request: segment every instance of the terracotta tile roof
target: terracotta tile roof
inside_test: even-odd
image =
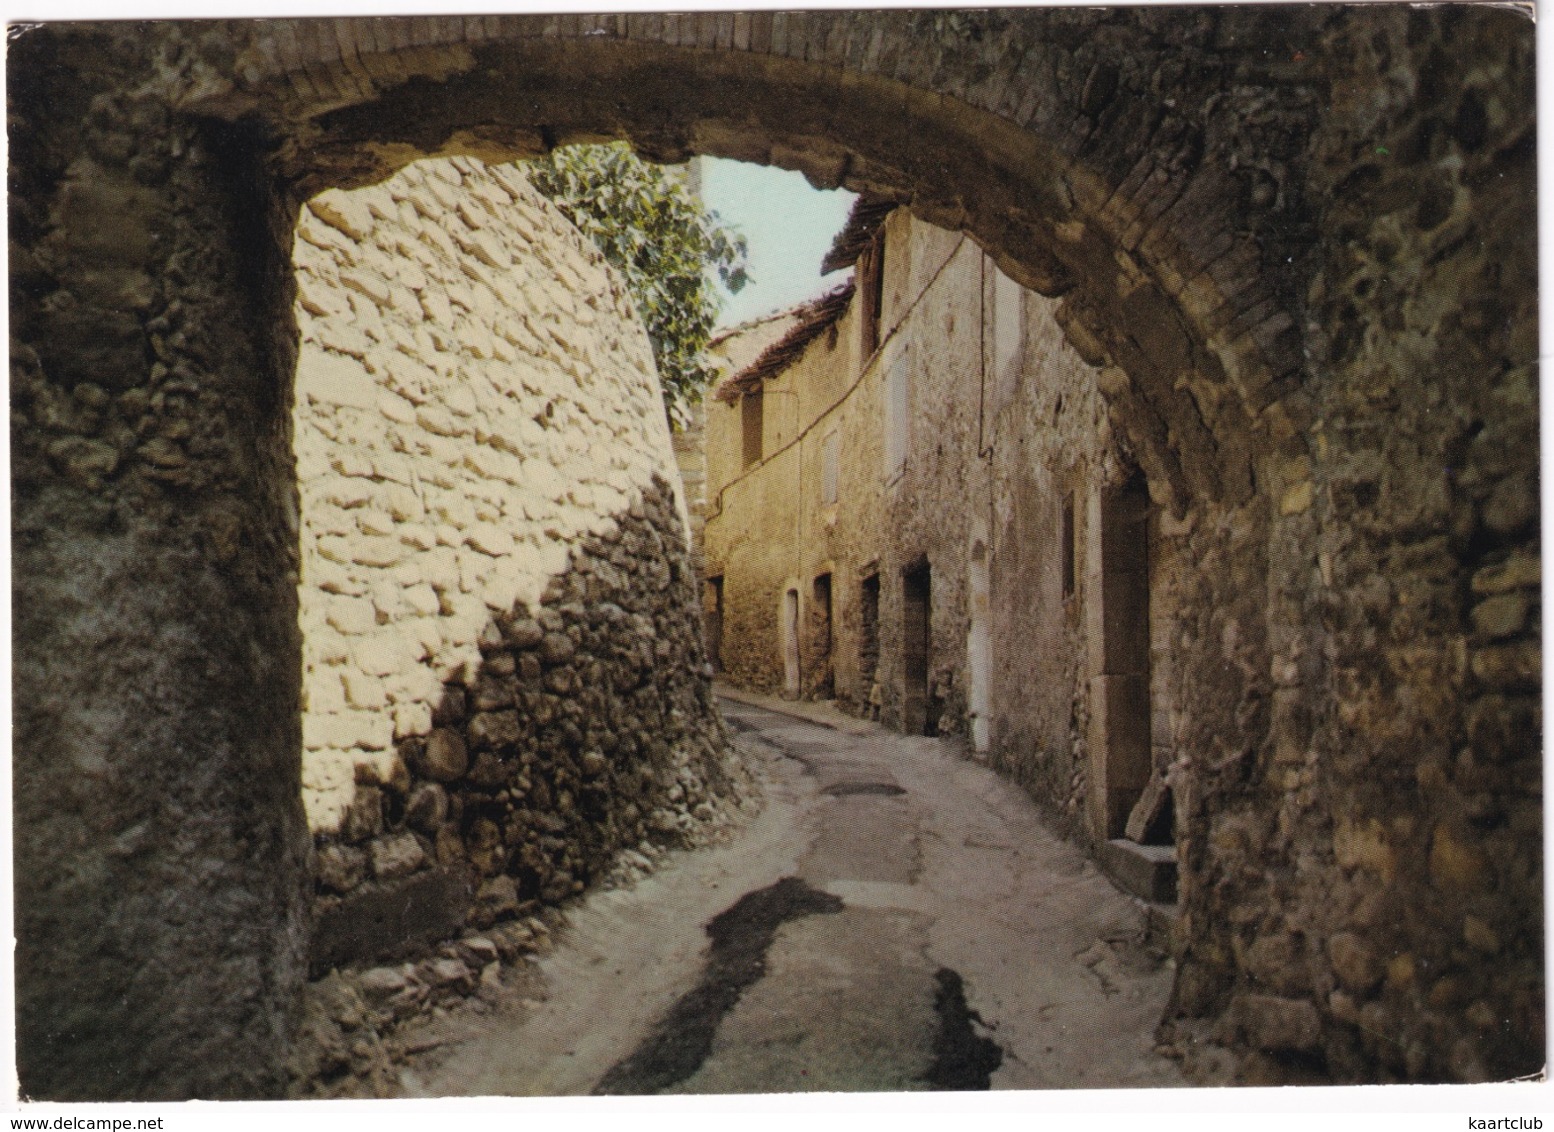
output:
[[[846,310],[854,292],[854,283],[850,280],[826,295],[792,311],[799,321],[780,338],[766,349],[746,368],[720,384],[714,393],[718,400],[730,403],[758,387],[763,380],[780,372],[797,360],[809,343],[834,324]]]
[[[898,206],[892,199],[861,194],[854,202],[846,223],[835,239],[822,264],[822,274],[852,266],[872,240],[888,214]]]

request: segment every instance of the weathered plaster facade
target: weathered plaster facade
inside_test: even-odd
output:
[[[1050,298],[1160,511],[1184,526],[1157,560],[1185,563],[1171,611],[1172,744],[1192,765],[1175,789],[1184,929],[1174,1014],[1235,1044],[1246,1080],[1473,1080],[1533,1071],[1544,1049],[1539,645],[1532,27],[1517,8],[1320,6],[1280,8],[829,12],[43,25],[10,45],[13,558],[18,1045],[24,1089],[55,1097],[273,1094],[304,962],[307,897],[291,416],[297,342],[290,257],[299,205],[322,190],[370,184],[424,155],[518,158],[570,140],[624,136],[656,160],[707,152],[803,169],[817,182],[882,193],[984,248],[1008,277]]]

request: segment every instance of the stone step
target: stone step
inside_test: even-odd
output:
[[[1104,872],[1124,890],[1144,900],[1154,903],[1172,903],[1176,899],[1177,867],[1175,846],[1142,845],[1125,839],[1113,839],[1097,845],[1096,860]]]

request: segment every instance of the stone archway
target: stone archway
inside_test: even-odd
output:
[[[1531,29],[1515,10],[1282,9],[719,14],[59,25],[31,28],[12,45],[13,422],[19,1030],[25,1084],[58,1095],[255,1095],[274,1091],[300,953],[304,841],[297,807],[295,550],[286,413],[296,348],[286,256],[297,201],[322,187],[366,183],[426,153],[520,156],[591,136],[623,136],[656,159],[703,153],[763,160],[907,202],[924,219],[970,232],[1015,280],[1064,299],[1063,320],[1183,545],[1175,647],[1191,778],[1176,786],[1187,929],[1176,1003],[1181,1016],[1224,1019],[1265,1075],[1315,1062],[1349,1078],[1473,1079],[1522,1069],[1543,1009],[1536,697],[1538,679],[1534,258],[1523,237],[1531,218]],[[1461,923],[1425,914],[1443,891],[1461,903]],[[160,1012],[175,987],[189,1005]]]

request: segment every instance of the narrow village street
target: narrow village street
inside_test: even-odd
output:
[[[827,719],[828,726],[725,697],[721,704],[746,759],[765,782],[762,812],[725,845],[671,856],[633,887],[593,893],[573,909],[523,1002],[462,1023],[400,1077],[407,1095],[528,1095],[1157,1087],[1183,1084],[1175,1063],[1153,1052],[1152,1034],[1170,990],[1171,965],[1147,931],[1145,909],[1116,890],[1076,848],[1050,834],[1020,790],[937,739],[901,736],[814,705],[782,705]]]

